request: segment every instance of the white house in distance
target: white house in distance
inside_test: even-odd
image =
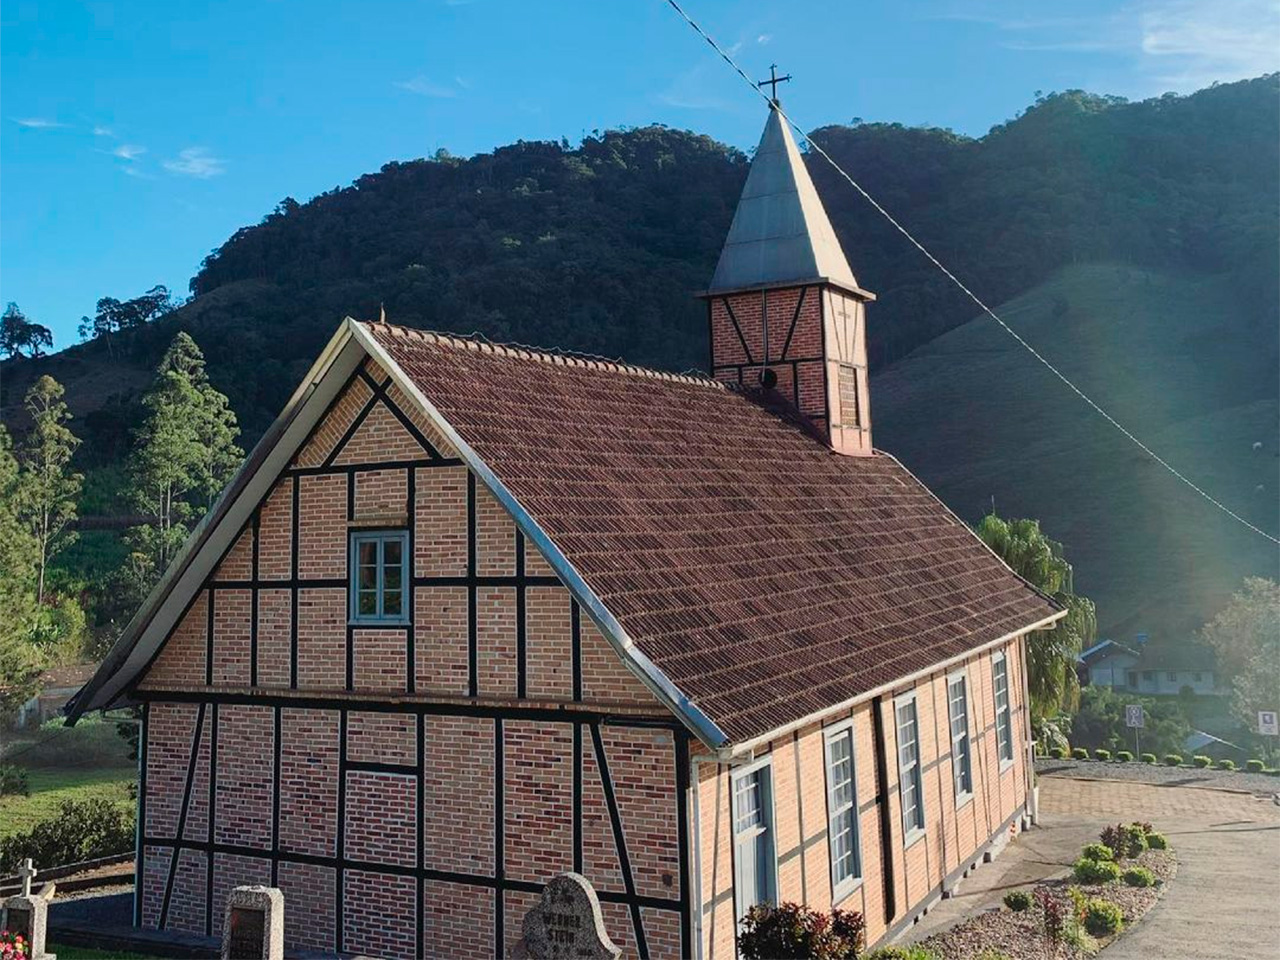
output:
[[[1082,682],[1092,686],[1105,686],[1115,690],[1152,695],[1178,695],[1186,686],[1197,694],[1217,694],[1221,692],[1218,688],[1211,654],[1207,651],[1147,646],[1145,635],[1139,635],[1135,644],[1127,645],[1108,639],[1102,640],[1083,652],[1079,658],[1083,668]]]

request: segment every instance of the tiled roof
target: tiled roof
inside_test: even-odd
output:
[[[551,538],[644,654],[735,743],[750,739],[1041,621],[1058,609],[1008,569],[907,470],[883,452],[862,459],[837,455],[794,424],[714,381],[486,345],[374,323],[368,331]]]

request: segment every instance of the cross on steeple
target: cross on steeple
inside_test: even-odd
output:
[[[758,81],[757,86],[762,89],[765,85],[771,86],[770,102],[776,106],[779,102],[777,95],[777,84],[792,80],[791,75],[777,76],[776,71],[777,63],[770,64],[771,77],[766,80]]]

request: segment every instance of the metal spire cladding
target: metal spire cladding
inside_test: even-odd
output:
[[[755,287],[826,280],[857,291],[856,282],[787,124],[776,108],[771,109],[708,293],[716,293]]]

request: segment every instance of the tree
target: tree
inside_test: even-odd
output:
[[[1233,690],[1233,709],[1248,729],[1256,731],[1258,710],[1280,710],[1280,583],[1264,578],[1251,577],[1244,580],[1241,590],[1235,593],[1225,608],[1201,630],[1200,640],[1214,651],[1220,675],[1228,678]]]
[[[243,454],[234,442],[239,430],[226,398],[209,383],[202,353],[190,335],[182,332],[175,337],[157,369],[156,379],[142,401],[147,416],[137,435],[130,466],[133,485],[131,498],[135,506],[153,520],[130,531],[128,538],[134,552],[129,563],[140,586],[145,588],[160,575],[176,555],[189,531],[188,523],[198,504],[204,509],[212,502],[241,460]]]
[[[69,470],[70,461],[80,441],[65,424],[72,418],[63,399],[65,388],[50,376],[42,375],[29,390],[25,399],[25,406],[34,423],[19,450],[20,472],[17,493],[18,511],[37,545],[36,580],[36,601],[43,606],[46,599],[46,581],[49,562],[57,553],[74,542],[76,535],[70,527],[77,515],[77,500],[81,492],[83,476]]]
[[[1096,638],[1096,611],[1092,601],[1074,594],[1071,565],[1064,558],[1061,545],[1045,536],[1035,519],[1002,519],[993,512],[982,519],[976,530],[978,536],[1020,576],[1064,606],[1068,613],[1052,630],[1032,632],[1027,641],[1028,681],[1033,722],[1042,726],[1062,712],[1074,709],[1079,699],[1079,685],[1076,670],[1077,656]]]
[[[24,350],[29,357],[39,357],[52,346],[52,335],[50,329],[28,319],[16,303],[10,301],[0,319],[0,351],[12,359],[23,355]]]
[[[14,507],[19,483],[19,471],[8,430],[0,423],[0,717],[7,716],[32,694],[42,665],[38,653],[28,640],[28,633],[35,614],[35,599],[31,589],[36,551],[34,542],[24,524],[20,522]]]
[[[87,340],[105,337],[109,352],[112,348],[111,336],[116,333],[141,327],[172,312],[174,305],[170,291],[163,285],[157,285],[138,297],[124,301],[109,297],[98,299],[94,318],[82,317],[79,327],[79,333],[82,340]]]

